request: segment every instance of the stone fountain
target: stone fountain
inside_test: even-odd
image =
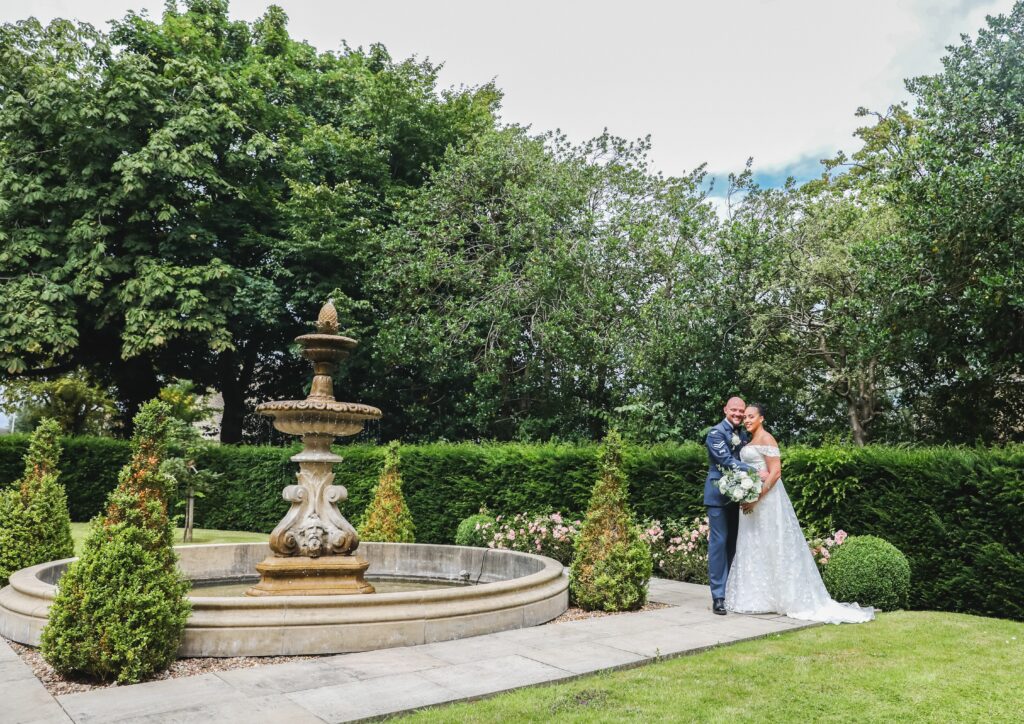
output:
[[[355,529],[340,512],[337,504],[348,498],[344,486],[334,485],[333,467],[343,459],[330,450],[334,437],[352,435],[362,431],[365,421],[381,418],[381,410],[363,404],[335,401],[332,378],[339,364],[358,343],[338,333],[338,320],[336,308],[329,300],[320,310],[314,334],[301,335],[294,340],[302,347],[302,355],[313,364],[314,376],[309,395],[305,400],[265,402],[256,408],[259,413],[272,418],[275,428],[283,433],[302,436],[303,450],[290,459],[299,464],[297,484],[285,487],[282,495],[292,506],[271,534],[269,542],[272,554],[256,566],[261,581],[246,592],[250,596],[287,595],[326,595],[372,593],[375,588],[363,578],[369,562],[356,554],[360,539]]]
[[[428,643],[535,625],[559,616],[568,607],[568,580],[559,562],[542,556],[507,550],[431,544],[365,543],[360,550],[358,534],[336,506],[348,496],[344,487],[333,484],[333,466],[343,459],[330,451],[334,437],[357,434],[368,420],[380,418],[381,410],[365,405],[335,401],[331,374],[358,342],[338,334],[337,312],[329,301],[320,311],[316,333],[296,338],[315,373],[310,393],[306,400],[267,402],[257,407],[282,433],[302,436],[303,450],[290,459],[298,463],[297,484],[283,488],[291,506],[266,543],[217,544],[178,547],[179,568],[195,587],[190,598],[192,608],[179,652],[181,656],[256,656],[330,654]],[[39,564],[10,574],[10,585],[0,589],[0,635],[20,643],[38,646],[60,578],[73,558]],[[200,596],[203,585],[237,581],[239,593]],[[370,564],[383,593],[363,578]],[[393,588],[395,582],[418,582],[418,588]],[[252,585],[254,570],[261,578]],[[347,595],[374,592],[372,596]]]

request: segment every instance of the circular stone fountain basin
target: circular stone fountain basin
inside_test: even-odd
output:
[[[397,592],[328,596],[191,596],[192,609],[178,656],[263,656],[342,653],[429,643],[536,625],[557,617],[568,608],[568,583],[561,564],[550,558],[513,551],[440,545],[362,542],[358,552],[370,562],[369,576],[383,581],[425,583],[432,587]],[[60,578],[72,558],[33,566],[12,574],[9,585],[0,591],[0,635],[23,644],[37,646]],[[179,567],[194,584],[250,581],[258,563],[271,553],[266,543],[198,545],[178,547]]]

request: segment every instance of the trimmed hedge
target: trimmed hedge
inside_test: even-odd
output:
[[[1024,498],[1024,446],[986,449],[868,447],[786,448],[783,453],[784,481],[802,522],[822,530],[842,528],[855,535],[878,535],[906,553],[912,569],[911,607],[966,612],[1024,620]],[[485,506],[496,514],[556,510],[577,516],[585,510],[597,472],[596,445],[459,443],[403,446],[403,491],[417,526],[417,540],[430,543],[451,543],[459,522]],[[283,486],[293,483],[297,466],[287,459],[300,448],[210,446],[199,463],[225,476],[217,491],[197,503],[197,526],[270,532],[289,506],[280,498]],[[705,512],[701,500],[707,461],[703,445],[689,443],[626,447],[625,470],[630,482],[631,501],[638,518],[692,518]],[[96,438],[65,439],[63,482],[67,489],[72,520],[85,520],[99,511],[129,453],[127,442]],[[350,492],[341,510],[350,521],[359,519],[368,503],[383,460],[383,448],[361,445],[336,445],[345,461],[336,468],[336,482]],[[18,478],[28,438],[0,435],[0,486]]]
[[[63,452],[61,458],[61,483],[67,492],[69,513],[72,521],[87,521],[103,511],[107,495],[116,487],[119,471],[129,461],[131,454],[129,441],[109,438],[84,436],[62,438]],[[22,474],[20,461],[28,449],[29,435],[0,435],[0,488],[6,487]]]

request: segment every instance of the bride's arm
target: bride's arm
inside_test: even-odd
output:
[[[778,456],[771,456],[765,455],[764,458],[768,472],[768,477],[763,481],[761,494],[759,500],[769,493],[781,477],[781,458]],[[767,441],[766,447],[771,447],[778,451],[778,445],[774,438],[769,435]]]
[[[765,456],[765,461],[769,474],[762,485],[762,491],[759,499],[763,497],[770,492],[777,482],[781,477],[781,461],[780,457],[775,457]]]

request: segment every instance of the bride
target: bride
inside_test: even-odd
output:
[[[740,613],[779,613],[797,619],[829,623],[860,623],[874,619],[874,609],[832,600],[823,583],[781,479],[780,453],[775,439],[764,429],[764,407],[758,403],[746,407],[744,426],[752,434],[751,442],[740,450],[740,459],[759,470],[767,468],[769,472],[758,501],[741,506],[746,514],[740,516],[735,557],[729,572],[725,604],[728,610]]]

